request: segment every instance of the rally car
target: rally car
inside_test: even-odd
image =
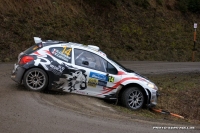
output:
[[[105,53],[100,50],[98,46],[90,45],[85,45],[76,43],[60,41],[50,40],[42,41],[42,39],[38,37],[34,37],[35,44],[34,45],[18,55],[18,62],[14,64],[14,68],[12,71],[11,78],[18,83],[24,85],[28,89],[34,91],[42,91],[46,89],[52,89],[66,92],[92,96],[100,98],[110,99],[114,99],[121,102],[124,106],[128,108],[133,110],[137,110],[145,106],[151,107],[157,105],[157,91],[158,89],[156,85],[146,78],[131,70],[124,67],[117,62],[109,58]]]

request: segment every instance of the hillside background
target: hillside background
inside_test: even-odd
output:
[[[33,37],[37,36],[43,39],[60,40],[81,43],[86,45],[90,44],[99,46],[107,55],[117,60],[132,60],[167,61],[192,61],[192,52],[194,43],[193,38],[194,31],[193,26],[194,22],[199,23],[199,29],[200,27],[200,0],[0,0],[0,62],[9,61],[15,61],[19,53],[34,44]],[[197,29],[197,36],[195,61],[200,61],[200,43],[198,42],[200,35],[198,28]]]

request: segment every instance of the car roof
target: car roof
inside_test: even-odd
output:
[[[98,54],[102,56],[106,56],[107,55],[103,52],[99,50],[101,49],[97,46],[93,45],[86,45],[78,43],[72,42],[59,41],[55,40],[49,40],[45,41],[42,41],[43,46],[48,46],[52,45],[57,46],[55,45],[64,46],[75,48],[86,50],[91,51]]]
[[[90,51],[95,52],[95,53],[105,57],[107,57],[105,53],[99,50],[101,49],[97,46],[93,45],[84,45],[79,43],[69,42],[62,41],[56,40],[48,40],[44,41],[39,37],[34,37],[34,40],[35,44],[41,44],[41,42],[44,47],[46,46],[50,46],[52,45],[57,46],[55,45],[63,46],[67,46],[69,47],[82,49]]]

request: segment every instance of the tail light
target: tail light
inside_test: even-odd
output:
[[[27,63],[32,61],[33,60],[35,59],[31,56],[23,56],[20,61],[19,64],[22,65],[26,64]]]

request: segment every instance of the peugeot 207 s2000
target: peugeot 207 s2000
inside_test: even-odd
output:
[[[67,92],[75,93],[79,94],[92,96],[100,98],[113,99],[120,100],[123,105],[128,108],[135,110],[139,109],[145,105],[150,106],[155,106],[157,103],[157,91],[158,89],[156,85],[147,79],[136,73],[135,72],[124,67],[118,63],[108,58],[104,52],[100,51],[99,47],[92,45],[84,45],[70,42],[56,41],[51,40],[43,41],[39,37],[34,37],[35,45],[34,45],[18,55],[18,62],[14,66],[11,76],[12,79],[17,82],[24,85],[27,89],[35,91],[41,91],[45,89],[55,89]]]

